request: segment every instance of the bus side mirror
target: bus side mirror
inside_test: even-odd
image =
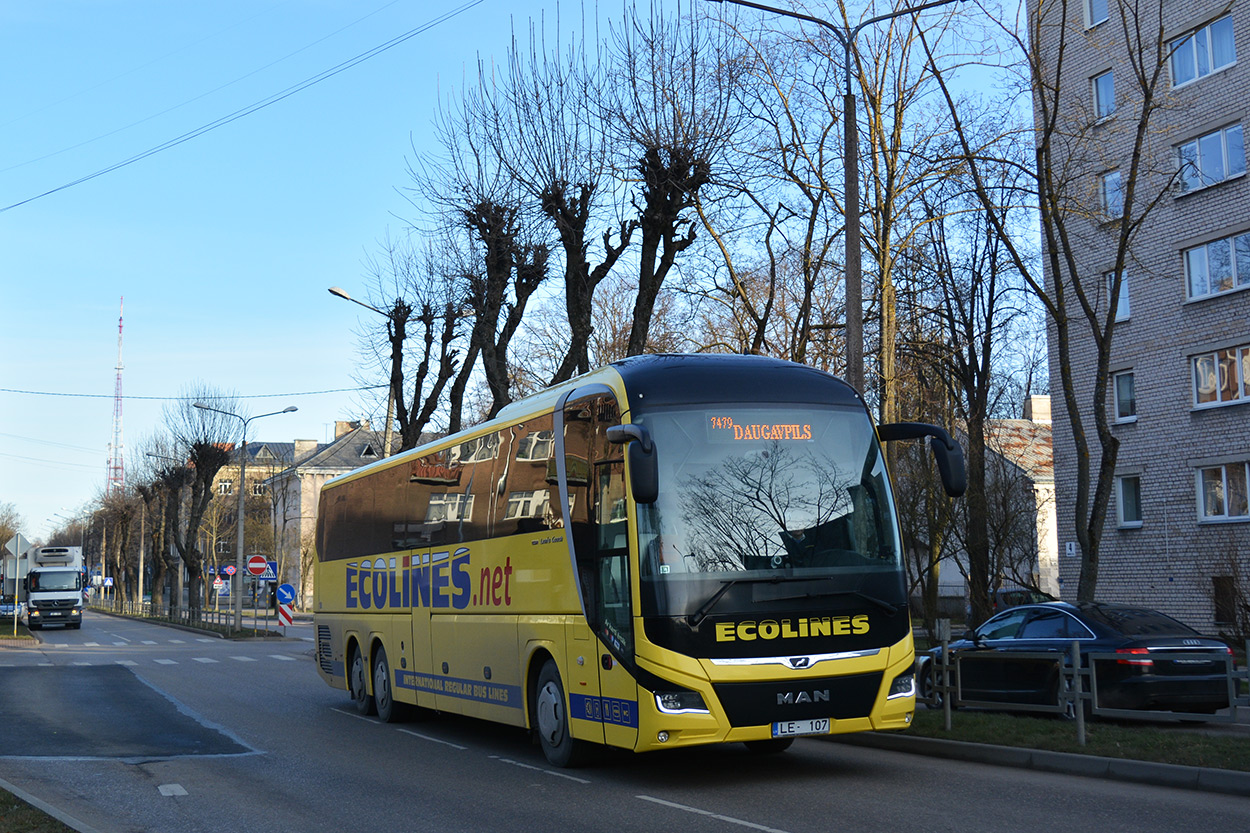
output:
[[[624,424],[608,427],[606,434],[608,441],[614,444],[629,444],[627,451],[632,492],[635,501],[640,504],[652,504],[658,499],[658,469],[654,447],[649,431],[644,426],[637,424]]]
[[[966,490],[966,473],[962,448],[950,436],[942,427],[930,424],[906,422],[878,425],[878,436],[885,442],[909,439],[914,439],[930,436],[934,440],[930,443],[945,492],[952,497],[960,497]]]

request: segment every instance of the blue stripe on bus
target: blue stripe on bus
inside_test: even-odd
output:
[[[636,728],[638,724],[637,702],[623,699],[572,694],[570,698],[570,717],[601,723],[608,723]]]
[[[487,682],[417,673],[409,671],[395,670],[395,687],[416,690],[519,709],[522,707],[521,687],[512,685],[503,685]]]

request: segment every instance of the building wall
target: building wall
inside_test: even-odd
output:
[[[1102,600],[1147,604],[1204,630],[1216,631],[1212,578],[1232,573],[1231,561],[1250,580],[1250,518],[1218,521],[1202,518],[1198,477],[1201,466],[1250,461],[1250,400],[1211,408],[1196,407],[1191,359],[1201,352],[1250,344],[1250,274],[1241,289],[1198,300],[1189,299],[1183,251],[1190,246],[1250,230],[1250,178],[1243,174],[1192,191],[1168,190],[1139,235],[1128,266],[1129,316],[1115,326],[1111,371],[1133,373],[1137,416],[1112,427],[1120,445],[1116,474],[1140,477],[1141,522],[1121,524],[1113,501],[1102,541],[1097,597]],[[1108,0],[1110,20],[1088,28],[1086,7],[1078,0],[1067,5],[1068,51],[1064,57],[1065,112],[1084,134],[1067,158],[1093,205],[1097,203],[1102,172],[1127,166],[1137,107],[1115,0]],[[1178,146],[1220,127],[1250,121],[1250,2],[1182,2],[1162,2],[1165,42],[1232,12],[1237,62],[1175,89],[1167,69],[1162,89],[1169,109],[1157,115],[1146,160],[1157,170],[1142,181],[1146,196],[1161,189],[1164,177],[1178,171]],[[1053,398],[1055,462],[1059,519],[1059,573],[1063,598],[1076,598],[1080,559],[1066,554],[1075,543],[1075,449],[1063,396]],[[1113,267],[1117,224],[1092,221],[1081,226],[1074,252],[1088,285],[1104,306],[1107,302],[1103,274]],[[1099,448],[1090,411],[1096,354],[1084,320],[1076,321],[1071,362],[1096,473]],[[1095,124],[1092,78],[1110,68],[1116,81],[1116,115]],[[1053,73],[1058,29],[1042,28],[1041,51]],[[1060,370],[1053,324],[1050,337],[1051,387],[1059,391]],[[1030,15],[1052,14],[1060,5],[1029,0]],[[1236,149],[1244,169],[1244,150]],[[1152,15],[1160,8],[1147,2]]]

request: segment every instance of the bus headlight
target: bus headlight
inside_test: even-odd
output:
[[[896,677],[892,682],[887,696],[887,700],[897,699],[897,698],[913,696],[916,692],[914,676],[913,672],[909,671]]]
[[[680,691],[655,692],[656,705],[659,711],[666,714],[703,713],[707,715],[709,711],[700,693],[695,691],[686,690]]]

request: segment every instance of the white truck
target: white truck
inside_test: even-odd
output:
[[[83,605],[84,560],[81,547],[37,547],[28,551],[29,570],[26,579],[26,605],[27,625],[30,630],[37,630],[48,624],[61,624],[74,629],[81,628]]]

